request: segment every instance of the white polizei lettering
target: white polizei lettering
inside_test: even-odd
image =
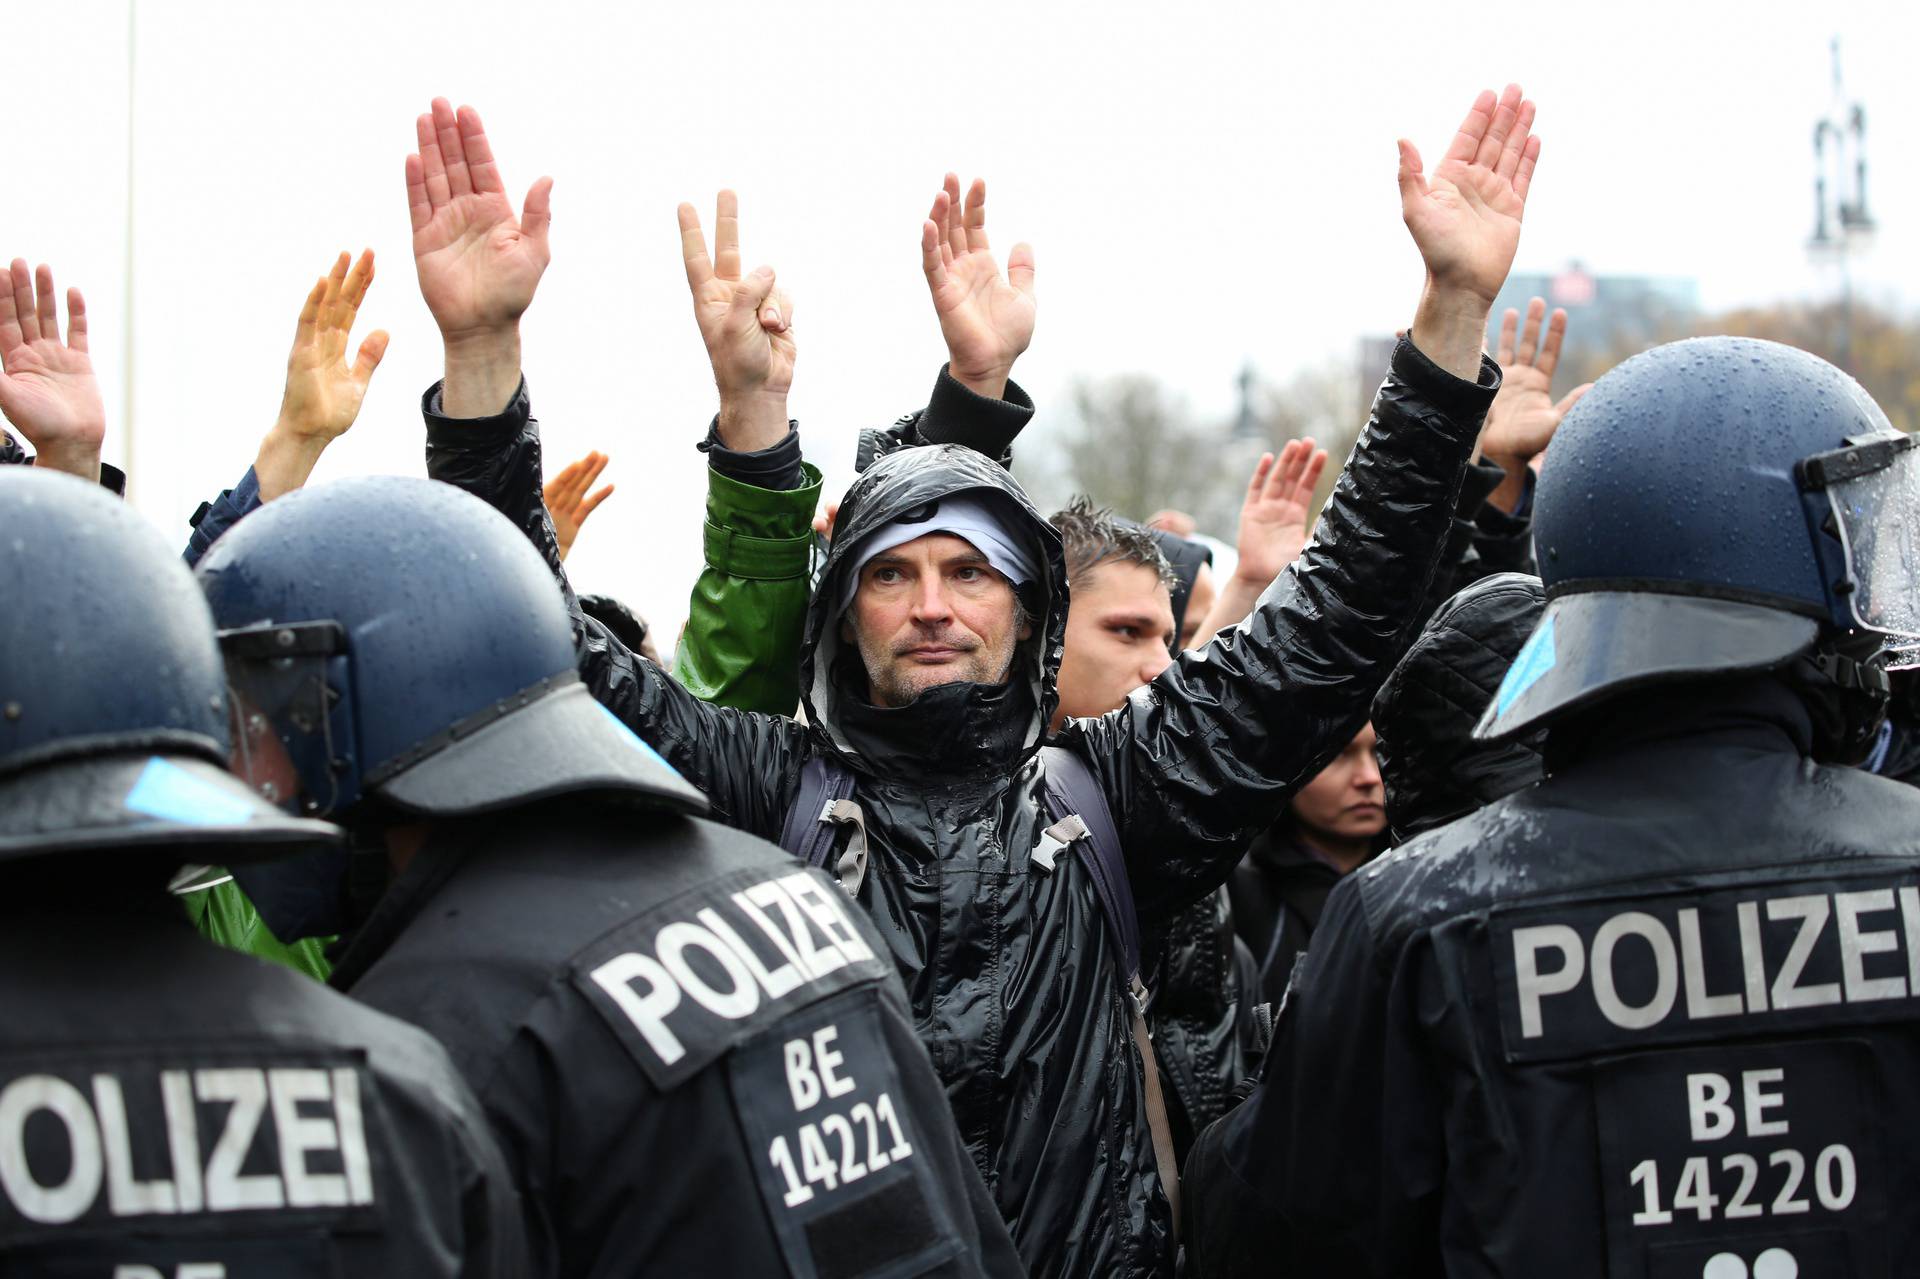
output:
[[[788,897],[771,881],[764,881],[747,890],[733,894],[733,899],[796,969],[806,981],[811,981],[821,974],[811,967],[802,951],[764,911],[765,905],[778,905],[797,926],[799,920],[794,916]]]
[[[1830,899],[1822,895],[1802,895],[1793,897],[1770,899],[1767,903],[1768,920],[1799,919],[1801,924],[1772,986],[1772,1004],[1776,1010],[1837,1004],[1842,1001],[1838,983],[1824,983],[1802,987],[1797,984],[1831,911]]]
[[[1594,936],[1590,966],[1595,1002],[1610,1022],[1624,1029],[1644,1029],[1660,1023],[1672,1009],[1679,989],[1678,965],[1673,940],[1659,920],[1643,912],[1629,911],[1606,919]],[[1656,971],[1655,991],[1648,1002],[1638,1007],[1629,1006],[1618,996],[1613,973],[1613,954],[1618,941],[1629,935],[1644,939],[1652,950]]]
[[[17,1078],[0,1091],[0,1187],[23,1217],[42,1224],[65,1224],[87,1212],[99,1193],[104,1173],[100,1138],[92,1112],[84,1095],[73,1085],[52,1075],[36,1074]],[[54,1185],[40,1183],[28,1161],[25,1146],[25,1127],[29,1116],[44,1111],[64,1126],[69,1153],[66,1180]]]
[[[783,962],[777,969],[769,970],[753,950],[713,907],[707,907],[698,912],[697,917],[713,934],[727,944],[750,970],[769,1001],[776,1000],[798,987],[802,981],[801,975],[791,962]]]
[[[314,1173],[308,1166],[309,1153],[340,1150],[340,1136],[333,1117],[302,1116],[299,1109],[300,1102],[332,1102],[329,1074],[325,1070],[305,1068],[273,1068],[268,1071],[269,1091],[287,1204],[292,1207],[344,1206],[348,1201],[347,1181],[342,1173]]]
[[[1584,973],[1585,955],[1578,933],[1571,927],[1559,923],[1516,928],[1512,934],[1522,1033],[1524,1038],[1537,1038],[1543,1033],[1542,1000],[1547,996],[1565,993],[1578,985]],[[1538,957],[1541,950],[1550,948],[1559,952],[1562,962],[1556,970],[1546,973],[1539,971]]]
[[[200,1101],[230,1102],[226,1124],[209,1157],[206,1172],[206,1197],[208,1210],[221,1211],[283,1207],[285,1194],[278,1178],[271,1175],[242,1175],[241,1170],[267,1106],[268,1092],[265,1072],[258,1069],[202,1069],[195,1073],[196,1092]]]
[[[110,1074],[100,1073],[92,1077],[94,1105],[104,1149],[110,1210],[116,1216],[176,1213],[178,1206],[173,1182],[163,1178],[141,1183],[134,1171],[131,1137],[123,1092],[119,1080]]]
[[[1784,1104],[1784,1068],[1742,1071],[1742,1080],[1747,1134],[1754,1137],[1784,1135],[1790,1130],[1787,1120],[1769,1120],[1765,1118],[1765,1111],[1776,1109]],[[1766,1092],[1762,1086],[1769,1083],[1782,1085],[1780,1091]]]
[[[1920,995],[1920,888],[1903,887],[1898,890],[1908,966],[1908,987],[1910,994]]]
[[[374,1203],[374,1191],[369,1150],[367,1140],[359,1077],[352,1067],[339,1067],[332,1070],[334,1108],[340,1140],[340,1147],[349,1200],[354,1206]]]
[[[829,894],[818,880],[806,873],[791,875],[782,881],[796,900],[850,963],[874,957],[871,949],[859,935],[847,912],[845,896]]]
[[[182,1213],[198,1213],[205,1207],[197,1120],[190,1075],[184,1070],[166,1070],[160,1074],[160,1087],[178,1210]]]
[[[735,1021],[749,1015],[759,1006],[760,990],[751,972],[730,948],[700,925],[685,920],[672,922],[661,929],[655,940],[655,949],[660,960],[685,993],[716,1016]],[[732,989],[724,993],[716,989],[688,963],[685,952],[690,946],[705,951],[725,970]]]
[[[1750,901],[1738,903],[1737,913],[1743,973],[1745,983],[1747,1010],[1751,1013],[1768,1011],[1767,986],[1759,916],[1759,903]]]
[[[845,966],[847,958],[830,942],[824,946],[817,945],[798,900],[791,892],[787,882],[793,879],[807,880],[805,871],[764,883],[749,891],[757,901],[770,901],[777,906],[807,969],[817,977]],[[772,890],[763,897],[761,890]]]
[[[1741,996],[1736,993],[1709,995],[1706,990],[1706,978],[1698,909],[1686,908],[1678,912],[1681,956],[1681,970],[1685,981],[1686,1010],[1689,1017],[1704,1019],[1741,1014],[1744,1006]]]
[[[1837,893],[1834,899],[1841,954],[1845,997],[1848,1003],[1903,998],[1909,992],[1905,978],[1897,976],[1869,978],[1865,975],[1865,955],[1899,950],[1899,936],[1892,930],[1861,931],[1859,915],[1895,910],[1895,895],[1891,887],[1873,890]]]
[[[142,1265],[124,1265],[117,1265],[113,1273],[113,1279],[168,1279],[159,1270],[153,1267]]]
[[[634,952],[627,952],[610,959],[593,970],[590,976],[615,1002],[632,1022],[652,1049],[666,1064],[671,1065],[685,1055],[684,1046],[666,1025],[665,1018],[681,1001],[681,990],[665,968],[652,957]],[[632,984],[635,979],[644,979],[650,987],[644,997],[634,990]]]
[[[1724,1138],[1733,1131],[1736,1123],[1736,1115],[1729,1103],[1732,1091],[1731,1084],[1725,1076],[1711,1072],[1688,1074],[1686,1080],[1691,1140],[1698,1142]]]

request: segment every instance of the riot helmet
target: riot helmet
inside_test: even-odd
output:
[[[0,467],[0,741],[0,861],[84,849],[156,849],[180,859],[202,850],[229,864],[337,845],[341,832],[326,823],[294,818],[262,800],[226,770],[230,746],[227,689],[211,616],[187,569],[154,528],[99,486],[37,467]]]
[[[1629,360],[1602,377],[1564,420],[1548,450],[1536,494],[1535,547],[1549,604],[1475,731],[1480,737],[1507,738],[1628,689],[1707,675],[1783,671],[1846,711],[1827,733],[1828,753],[1843,758],[1868,746],[1886,701],[1886,669],[1920,662],[1920,456],[1857,382],[1819,357],[1774,342],[1714,336],[1662,345]]]
[[[577,675],[569,615],[559,587],[544,561],[511,522],[479,500],[451,486],[422,479],[369,476],[295,492],[253,513],[219,540],[197,566],[200,583],[213,610],[238,719],[236,754],[249,781],[286,808],[365,828],[413,818],[473,815],[565,794],[587,793],[689,812],[704,812],[705,798],[592,698]]]

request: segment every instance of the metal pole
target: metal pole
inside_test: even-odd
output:
[[[123,468],[127,475],[129,497],[139,480],[135,451],[135,364],[134,351],[135,317],[135,170],[136,64],[137,37],[135,0],[127,0],[127,154],[125,180],[126,225],[124,246],[122,363],[123,401]]]

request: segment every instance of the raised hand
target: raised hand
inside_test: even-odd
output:
[[[340,252],[329,274],[318,279],[307,296],[297,321],[279,416],[262,445],[254,470],[263,502],[303,486],[324,449],[355,423],[371,379],[386,352],[389,336],[385,330],[375,330],[362,341],[351,366],[346,361],[351,330],[374,276],[374,254],[369,248],[349,268],[350,254]]]
[[[529,306],[549,259],[551,178],[542,177],[532,185],[516,218],[477,111],[464,105],[456,113],[445,98],[434,99],[431,111],[416,118],[418,151],[405,164],[415,261],[422,294],[442,333],[447,350],[448,378],[443,393],[443,409],[452,417],[486,416],[501,411],[519,383],[518,320]]]
[[[949,173],[922,229],[923,268],[949,352],[949,371],[955,379],[987,398],[1002,399],[1014,362],[1031,342],[1035,323],[1034,254],[1029,244],[1016,244],[1010,253],[1004,277],[990,251],[985,223],[986,186],[976,178],[962,203],[958,176]]]
[[[1530,136],[1536,105],[1523,99],[1519,85],[1510,85],[1497,100],[1491,90],[1480,93],[1430,180],[1423,172],[1420,154],[1409,140],[1399,140],[1399,178],[1403,216],[1435,284],[1443,289],[1459,289],[1481,297],[1489,306],[1505,280],[1517,249],[1525,201],[1540,152],[1540,139]]]
[[[774,269],[764,265],[742,278],[737,196],[725,189],[716,197],[715,254],[710,258],[697,211],[687,202],[677,206],[684,262],[695,314],[720,395],[719,435],[729,449],[752,451],[769,447],[783,439],[789,429],[786,402],[798,353],[792,326],[793,302],[777,287]]]
[[[1546,311],[1544,299],[1536,297],[1529,304],[1523,329],[1519,327],[1519,313],[1510,307],[1504,314],[1495,358],[1502,370],[1502,384],[1491,405],[1480,438],[1481,452],[1504,468],[1508,477],[1489,499],[1511,511],[1524,491],[1524,468],[1544,451],[1567,412],[1593,384],[1579,385],[1555,403],[1549,392],[1565,335],[1567,318],[1564,309],[1554,309],[1541,341],[1541,323]]]
[[[1260,593],[1298,556],[1307,543],[1312,498],[1329,456],[1307,440],[1293,440],[1284,445],[1279,455],[1263,454],[1253,473],[1239,519],[1235,576],[1244,579]]]
[[[588,491],[608,464],[609,456],[595,451],[565,467],[544,485],[543,497],[556,534],[560,557],[565,560],[582,526],[598,505],[613,493],[615,487],[609,483],[589,496]]]
[[[105,408],[88,356],[86,308],[80,289],[67,290],[68,332],[64,345],[58,331],[58,304],[51,268],[43,264],[33,273],[24,260],[15,259],[0,289],[0,410],[36,450],[35,465],[69,472],[91,482],[99,481],[101,449],[105,432]]]
[[[1546,312],[1544,299],[1532,298],[1516,346],[1517,310],[1510,308],[1504,313],[1496,357],[1504,375],[1501,387],[1493,401],[1480,437],[1482,452],[1497,460],[1515,460],[1523,464],[1544,451],[1563,417],[1593,384],[1578,385],[1556,403],[1549,393],[1565,335],[1567,319],[1564,309],[1554,309],[1541,340],[1541,322]]]
[[[1419,153],[1406,139],[1400,139],[1398,179],[1403,217],[1427,267],[1426,285],[1410,331],[1413,343],[1438,366],[1462,380],[1479,380],[1487,313],[1508,272],[1517,248],[1524,205],[1540,151],[1540,140],[1530,135],[1536,109],[1513,84],[1498,98],[1483,90],[1461,125],[1430,182],[1423,172]]]

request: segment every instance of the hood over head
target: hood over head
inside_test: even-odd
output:
[[[1479,580],[1460,591],[1438,610],[1385,681],[1374,701],[1372,714],[1389,823],[1399,843],[1454,820],[1544,777],[1539,732],[1501,743],[1475,740],[1473,730],[1544,611],[1545,595],[1539,578],[1517,573],[1502,573]]]
[[[877,459],[846,492],[836,517],[828,556],[809,605],[801,666],[802,703],[816,741],[862,771],[969,773],[1016,766],[1038,748],[1057,701],[1056,684],[1068,609],[1068,589],[1062,540],[1007,471],[991,459],[960,445],[910,447]],[[1018,645],[1009,679],[1004,685],[954,684],[931,688],[904,707],[887,709],[866,702],[866,676],[856,647],[842,640],[839,623],[854,592],[859,567],[871,556],[875,537],[904,519],[940,532],[939,503],[958,498],[969,512],[988,512],[999,529],[1020,544],[1012,548],[1036,570],[1031,580],[1015,589],[1032,619],[1033,635]]]

